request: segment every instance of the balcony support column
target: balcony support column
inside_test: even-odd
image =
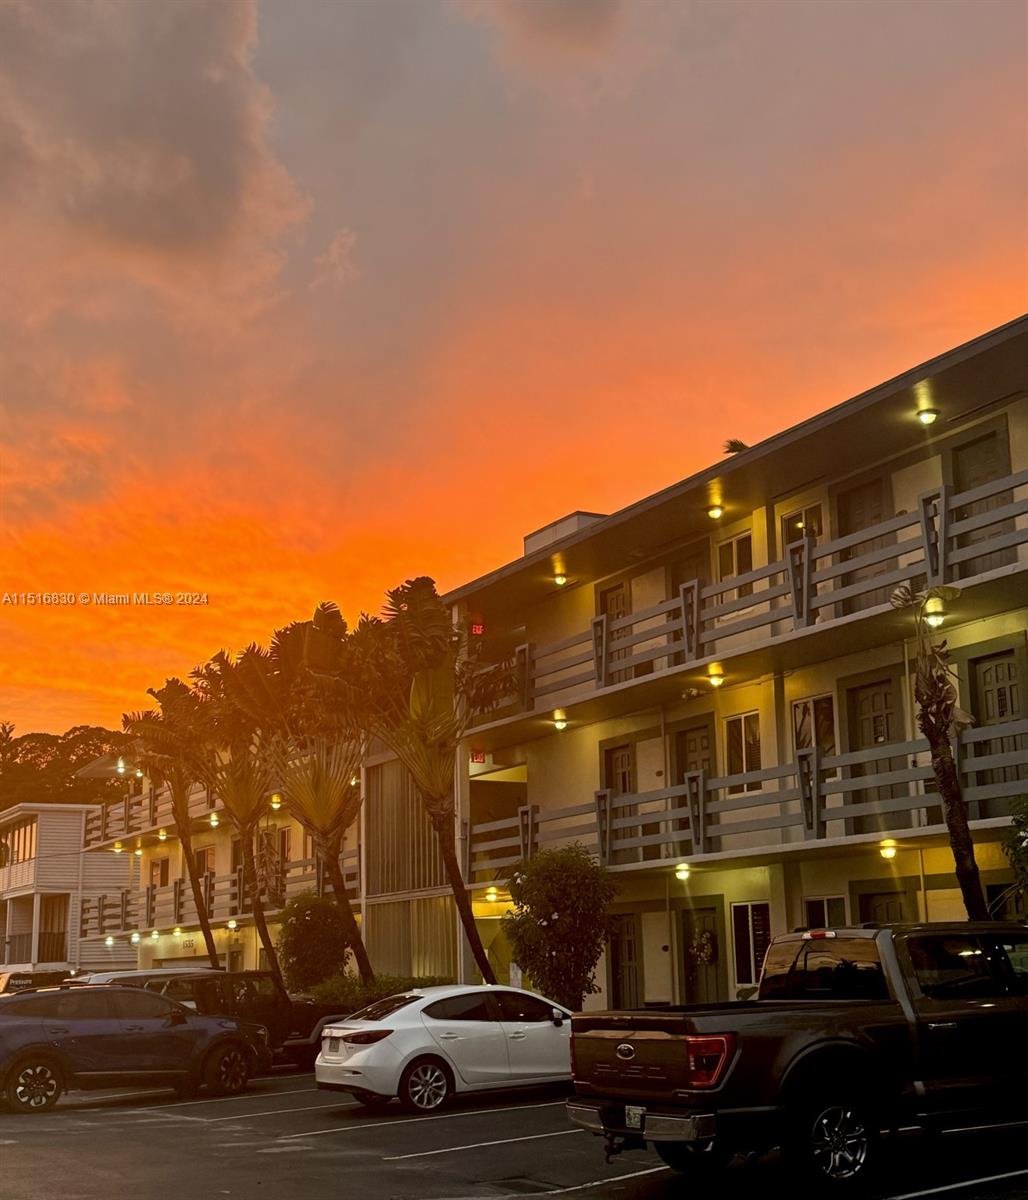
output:
[[[803,808],[805,838],[816,839],[825,837],[825,825],[823,809],[823,795],[821,785],[820,750],[816,745],[798,751],[796,757],[796,768],[797,782]]]
[[[534,707],[533,681],[534,671],[534,652],[535,648],[533,643],[525,643],[515,648],[515,660],[520,690],[520,701],[522,710],[529,713]]]
[[[39,962],[40,944],[41,898],[41,894],[37,890],[33,895],[31,945],[31,962],[34,966]]]
[[[705,771],[701,770],[685,773],[684,780],[690,816],[690,833],[693,855],[704,855],[708,850],[705,801],[706,793]]]
[[[609,865],[611,860],[612,822],[612,796],[610,790],[598,790],[595,794],[597,829],[598,856],[600,865],[605,867]]]
[[[598,689],[606,688],[608,680],[608,650],[609,642],[608,619],[607,614],[601,614],[592,620],[592,630],[593,654],[595,682]]]
[[[680,585],[679,591],[680,611],[680,631],[684,660],[691,663],[700,657],[701,602],[699,581],[692,580]]]
[[[525,861],[536,853],[538,846],[538,805],[522,805],[518,810],[520,845],[521,857]]]
[[[786,547],[789,580],[791,589],[794,629],[810,627],[813,621],[813,612],[810,603],[813,591],[812,577],[813,569],[813,540],[808,535]]]
[[[950,572],[948,562],[949,520],[950,491],[945,483],[939,488],[918,497],[927,581],[929,587],[947,584]]]

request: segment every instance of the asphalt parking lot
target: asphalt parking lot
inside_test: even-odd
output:
[[[394,1108],[372,1114],[340,1095],[318,1091],[311,1074],[277,1073],[254,1081],[241,1097],[178,1100],[168,1091],[74,1093],[46,1115],[0,1115],[0,1195],[5,1200],[133,1200],[271,1196],[284,1200],[334,1200],[342,1194],[358,1195],[364,1200],[490,1200],[537,1195],[564,1195],[601,1200],[683,1200],[683,1181],[649,1153],[631,1153],[606,1166],[599,1141],[568,1124],[563,1111],[564,1092],[550,1089],[465,1098],[438,1116],[412,1117]],[[908,1142],[895,1155],[881,1197],[980,1200],[1028,1200],[1028,1161],[1021,1136],[967,1136],[929,1148]],[[753,1195],[802,1194],[774,1161],[735,1164],[727,1171],[717,1200],[752,1200]]]

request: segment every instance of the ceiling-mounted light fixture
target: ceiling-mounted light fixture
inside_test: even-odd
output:
[[[281,793],[276,792],[271,795],[270,806],[274,811],[278,811],[282,805],[282,798]]]
[[[708,517],[713,520],[718,520],[722,517],[724,510],[722,504],[716,503],[708,507],[707,512]]]
[[[499,898],[499,894],[496,887],[490,887],[486,890],[485,899],[488,902],[493,903],[497,902]]]
[[[715,688],[721,687],[724,682],[724,671],[722,666],[718,663],[710,663],[707,669],[707,678],[710,685]]]
[[[158,830],[158,840],[162,842],[166,841],[168,836],[166,829],[162,828]]]
[[[932,407],[921,407],[917,413],[917,417],[920,423],[925,426],[929,426],[935,423],[940,414],[939,409]]]
[[[115,854],[119,854],[123,852],[123,845],[121,841],[116,841],[113,847],[113,851]]]
[[[150,936],[151,940],[156,940],[160,937],[159,932],[156,928],[151,931]]]
[[[565,586],[567,582],[567,576],[563,573],[556,573],[553,578],[554,584],[559,587]]]
[[[238,922],[233,918],[227,922],[227,928],[230,930],[236,930],[238,926]]]
[[[112,947],[114,944],[114,940],[113,936],[109,935],[105,939],[105,945],[108,947]]]
[[[924,621],[930,628],[935,629],[942,626],[947,615],[944,599],[940,596],[929,596],[924,603]]]
[[[675,869],[675,876],[677,880],[684,882],[689,879],[691,871],[689,864],[685,863],[679,863]]]
[[[553,722],[554,728],[558,731],[562,731],[566,728],[568,723],[566,717],[565,711],[561,708],[553,711]]]
[[[880,843],[879,852],[882,858],[886,860],[891,860],[895,858],[897,853],[897,846],[894,839],[885,839]]]
[[[209,824],[211,828],[216,828],[220,825],[220,820],[216,812],[212,812],[209,817]]]
[[[140,944],[140,934],[137,932],[132,932],[130,939],[131,944],[136,945]]]

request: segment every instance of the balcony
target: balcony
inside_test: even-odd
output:
[[[179,879],[164,887],[149,886],[139,891],[124,890],[116,894],[84,899],[81,912],[81,937],[144,931],[155,928],[165,932],[177,926],[198,926],[197,912],[189,879]],[[304,892],[331,893],[331,887],[321,862],[314,857],[285,862],[272,870],[264,891],[265,912],[270,916],[282,908],[287,901]],[[212,924],[223,923],[231,918],[246,918],[253,912],[241,868],[225,875],[207,874],[202,881],[206,906]],[[351,849],[341,859],[345,879],[352,896],[359,896],[359,852]]]
[[[122,800],[103,804],[100,809],[87,814],[83,846],[87,848],[104,844],[113,840],[154,831],[163,827],[173,829],[174,819],[170,794],[166,789],[158,790],[151,788],[137,795],[126,797]],[[205,788],[195,787],[189,798],[189,814],[194,819],[201,819],[220,806],[212,804]]]
[[[701,771],[689,773],[680,785],[642,793],[618,795],[601,789],[590,801],[550,810],[525,805],[515,817],[471,825],[469,875],[476,885],[505,880],[516,863],[539,849],[580,842],[610,868],[637,869],[687,858],[693,865],[827,844],[857,844],[868,839],[946,834],[926,740],[920,739],[823,757],[816,749],[801,750],[793,763],[730,776],[712,777]],[[1012,799],[1028,796],[1028,719],[964,730],[956,745],[956,758],[972,824],[999,826],[1008,822]]]
[[[5,965],[22,964],[28,964],[32,962],[33,941],[31,932],[11,935],[5,939],[5,948],[4,961]]]
[[[777,669],[853,650],[858,637],[898,640],[902,635],[899,614],[893,623],[879,622],[873,635],[864,618],[891,612],[891,590],[904,583],[917,587],[956,584],[968,594],[966,605],[975,617],[1023,604],[1028,562],[1028,474],[1028,469],[958,494],[943,486],[921,497],[917,511],[900,513],[878,524],[819,545],[809,538],[787,546],[785,559],[706,587],[695,581],[683,583],[677,595],[647,609],[614,619],[598,615],[589,628],[553,643],[518,647],[522,691],[512,704],[482,718],[475,733],[557,708],[632,691],[622,708],[679,694],[686,675],[701,676],[710,662],[735,662],[738,669]],[[975,598],[974,588],[990,582],[987,599]],[[599,713],[587,704],[582,715],[595,718]]]

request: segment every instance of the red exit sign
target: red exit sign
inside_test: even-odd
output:
[[[484,764],[486,761],[486,752],[483,750],[471,750],[470,761],[474,764]]]

